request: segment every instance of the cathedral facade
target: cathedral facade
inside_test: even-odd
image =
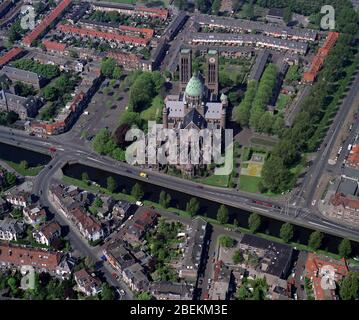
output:
[[[228,104],[228,98],[223,94],[219,97],[218,70],[218,52],[214,50],[209,50],[206,59],[205,77],[195,71],[192,75],[192,53],[190,49],[182,49],[180,53],[179,70],[179,83],[180,91],[178,95],[170,95],[166,97],[163,112],[163,127],[178,129],[195,128],[199,130],[204,129],[225,129],[226,125],[226,115]]]

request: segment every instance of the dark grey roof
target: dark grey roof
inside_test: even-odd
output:
[[[267,15],[270,16],[278,17],[283,18],[284,14],[284,10],[283,9],[271,8],[270,9]]]
[[[345,195],[355,195],[357,194],[358,184],[356,181],[349,179],[342,179],[342,180],[339,185],[338,190],[337,192],[342,193]]]
[[[307,52],[308,48],[308,43],[289,40],[284,39],[275,37],[262,35],[258,34],[246,34],[224,33],[211,33],[202,32],[198,33],[194,33],[190,38],[191,43],[211,43],[222,44],[224,43],[232,45],[252,45],[252,46],[273,48],[285,50],[289,50],[302,53],[303,54]]]
[[[343,175],[347,177],[348,178],[355,180],[359,180],[359,170],[355,168],[349,167],[346,166],[343,171]]]
[[[151,291],[155,294],[180,295],[178,296],[184,297],[188,297],[192,296],[191,290],[191,286],[187,284],[183,283],[173,283],[169,281],[162,281],[158,282],[155,282],[151,284]]]
[[[20,69],[13,67],[8,66],[4,66],[1,71],[1,72],[7,76],[11,79],[34,83],[38,83],[42,77],[37,74],[37,73]]]
[[[5,218],[4,220],[0,220],[0,230],[6,232],[8,232],[7,231],[18,235],[19,234],[23,233],[25,230],[25,224],[15,219]]]
[[[250,32],[255,30],[264,34],[280,34],[284,36],[294,37],[298,37],[303,39],[307,39],[313,41],[315,40],[317,35],[317,31],[311,29],[303,28],[293,28],[255,21],[246,20],[242,19],[236,19],[224,17],[211,16],[207,15],[197,15],[195,21],[201,25],[209,25],[219,27],[230,28],[234,30]]]
[[[192,123],[198,127],[200,129],[202,129],[206,127],[207,125],[207,123],[203,116],[194,108],[192,108],[185,116],[183,120],[183,128],[185,128],[191,123]]]
[[[271,274],[278,277],[283,279],[286,278],[288,269],[292,262],[292,258],[294,250],[290,246],[274,242],[255,236],[249,234],[245,234],[242,239],[240,243],[248,246],[261,249],[265,251],[265,257],[272,261],[268,266],[266,273]]]
[[[269,58],[269,52],[266,50],[261,50],[256,58],[255,64],[253,66],[249,76],[249,80],[254,80],[259,81],[263,72],[267,62]]]

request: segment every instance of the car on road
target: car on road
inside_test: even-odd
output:
[[[140,178],[141,177],[148,179],[148,174],[144,172],[140,172],[139,176],[140,174]]]
[[[133,217],[133,215],[130,215],[128,218],[128,220],[131,220]]]
[[[313,200],[311,204],[313,205],[311,206],[315,206],[316,202],[316,200]]]
[[[144,205],[143,202],[139,201],[136,201],[136,205],[142,207]]]

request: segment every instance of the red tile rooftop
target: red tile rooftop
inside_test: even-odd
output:
[[[63,0],[63,1],[59,3],[59,5],[52,10],[49,15],[48,15],[42,20],[38,26],[37,26],[29,33],[23,38],[22,42],[26,45],[30,46],[32,42],[38,38],[46,29],[46,28],[50,26],[51,23],[55,21],[66,8],[70,5],[72,0]]]
[[[66,48],[66,44],[63,44],[55,41],[45,40],[42,42],[45,47],[47,51],[52,50],[62,52],[64,52]]]
[[[0,58],[0,67],[6,64],[20,54],[23,50],[20,48],[12,48],[11,50],[7,52],[2,56]]]
[[[146,39],[138,37],[117,34],[104,32],[102,31],[98,31],[90,29],[74,27],[73,26],[60,24],[57,28],[60,31],[65,33],[80,34],[78,35],[84,36],[95,37],[104,39],[117,41],[123,43],[130,43],[140,45],[146,45],[149,43],[149,39]]]

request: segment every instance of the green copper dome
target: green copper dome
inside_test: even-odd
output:
[[[198,77],[197,75],[193,75],[189,81],[186,87],[185,92],[187,96],[194,97],[201,97],[203,92],[203,86],[201,81]]]

